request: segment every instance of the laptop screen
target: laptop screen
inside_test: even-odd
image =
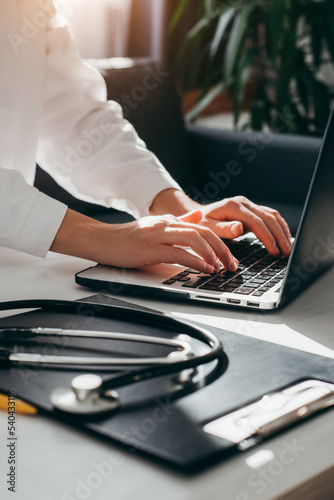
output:
[[[334,264],[334,115],[332,110],[320,150],[316,167],[310,186],[291,256],[289,262],[279,301],[280,306],[291,300],[319,276]]]

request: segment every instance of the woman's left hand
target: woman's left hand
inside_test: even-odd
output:
[[[268,207],[255,204],[243,196],[236,196],[204,206],[200,208],[203,214],[200,224],[210,228],[217,235],[221,238],[232,239],[238,237],[247,232],[253,232],[264,245],[270,254],[275,255],[281,254],[288,257],[291,251],[291,236],[289,228],[287,224],[278,211]]]

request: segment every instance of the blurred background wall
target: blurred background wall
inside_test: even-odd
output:
[[[127,55],[128,41],[132,0],[55,0],[55,4],[59,9],[68,19],[82,57],[85,58],[101,58],[115,56],[123,56]]]
[[[171,61],[183,36],[194,23],[196,16],[196,9],[201,0],[192,0],[192,6],[187,17],[178,27],[171,40],[168,34],[168,26],[173,13],[180,0],[55,0],[55,4],[68,19],[80,51],[83,58],[127,57],[147,57],[166,62]]]

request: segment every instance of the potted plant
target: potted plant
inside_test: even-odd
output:
[[[281,131],[314,135],[322,135],[327,122],[333,95],[329,83],[327,71],[333,72],[334,50],[334,9],[332,0],[202,0],[197,22],[187,34],[175,61],[175,68],[181,68],[190,53],[195,54],[191,61],[192,70],[182,77],[182,90],[186,91],[197,85],[200,89],[198,101],[187,114],[187,120],[194,120],[219,95],[227,91],[233,101],[234,124],[237,128],[246,92],[250,94],[248,105],[250,113],[249,127],[259,130],[266,126],[277,131],[277,119],[284,124]],[[176,26],[191,4],[190,0],[182,0],[171,22],[172,29]]]

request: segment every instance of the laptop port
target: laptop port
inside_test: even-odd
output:
[[[247,301],[247,305],[250,306],[255,307],[259,307],[259,303]]]
[[[203,299],[211,301],[213,300],[216,301],[220,301],[220,298],[216,297],[212,297],[199,295],[194,296],[199,299]]]
[[[240,304],[241,302],[242,301],[238,299],[228,298],[227,297],[227,302],[233,304]]]

